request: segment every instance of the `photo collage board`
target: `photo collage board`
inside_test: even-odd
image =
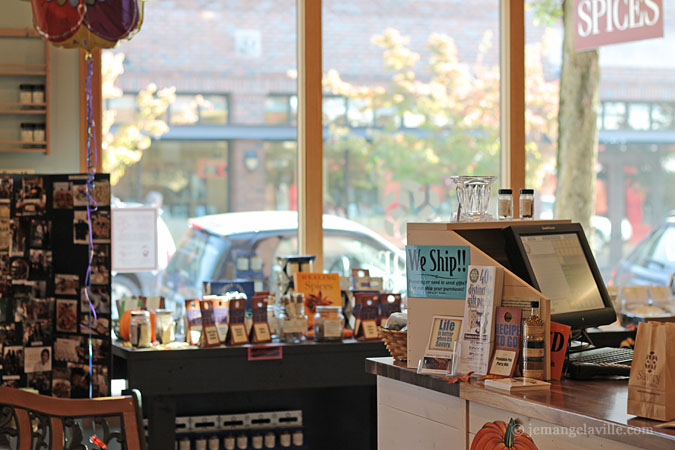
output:
[[[91,382],[93,397],[110,396],[111,352],[111,223],[109,174],[97,174],[91,194],[98,207],[91,214],[92,229],[90,235],[87,208],[86,174],[66,175],[0,175],[0,385],[17,388],[30,387],[42,394],[68,398],[88,398]],[[91,287],[89,297],[85,292],[90,236],[93,242],[93,257],[91,269]],[[89,339],[90,329],[93,353],[91,373],[89,366]],[[96,310],[96,320],[90,320],[89,299]]]

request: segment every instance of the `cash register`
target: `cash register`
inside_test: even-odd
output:
[[[510,270],[551,299],[551,320],[572,327],[565,372],[569,377],[579,379],[607,376],[628,376],[632,359],[632,349],[594,346],[585,330],[616,322],[616,313],[581,225],[577,223],[547,223],[532,225],[513,225],[498,231],[498,235],[477,235],[478,231],[458,232]]]

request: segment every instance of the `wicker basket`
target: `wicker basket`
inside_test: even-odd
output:
[[[393,358],[398,361],[407,361],[407,331],[395,331],[379,327],[377,331],[384,342],[386,347]]]

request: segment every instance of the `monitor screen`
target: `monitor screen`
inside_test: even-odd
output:
[[[578,223],[531,225],[515,225],[505,229],[510,270],[534,287],[551,300],[551,317],[553,321],[569,325],[576,329],[580,329],[610,324],[616,320],[616,315],[602,278],[582,228]]]
[[[576,234],[546,234],[540,235],[522,236],[523,245],[541,292],[551,300],[551,313],[555,314],[596,309],[604,307],[602,298],[578,238]]]

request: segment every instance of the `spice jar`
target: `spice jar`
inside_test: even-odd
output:
[[[297,430],[293,432],[292,437],[292,442],[294,446],[299,447],[303,445],[304,438],[302,430]]]
[[[150,346],[151,342],[151,332],[150,315],[149,311],[139,310],[131,312],[130,329],[130,341],[133,347],[140,348],[145,348]]]
[[[513,218],[513,204],[512,189],[499,189],[498,194],[498,220],[509,220]]]
[[[538,302],[532,302],[530,317],[524,320],[522,333],[523,339],[523,349],[522,353],[523,357],[522,371],[523,377],[530,378],[542,378],[544,371],[545,343],[545,326],[544,321],[540,318],[538,308]]]
[[[243,434],[238,435],[236,439],[237,448],[241,450],[247,449],[248,445],[248,437],[247,435],[242,433]]]
[[[519,205],[520,215],[520,219],[533,219],[534,189],[520,189]]]
[[[19,87],[19,100],[20,104],[25,105],[30,105],[32,102],[32,96],[33,86],[29,84],[20,84]]]
[[[22,143],[23,142],[33,142],[34,140],[34,135],[33,131],[34,129],[33,124],[29,123],[21,123],[20,126],[21,130],[21,134],[20,134]]]
[[[276,445],[276,437],[274,433],[272,432],[267,432],[264,437],[264,444],[265,448],[270,449],[274,448]]]
[[[214,435],[209,438],[208,443],[208,449],[211,450],[220,450],[220,441],[219,437]]]
[[[175,324],[172,311],[167,309],[158,309],[156,312],[156,340],[162,344],[174,342],[175,338]]]
[[[276,303],[276,297],[274,293],[272,293],[268,296],[267,311],[267,321],[269,326],[272,339],[279,339],[279,324],[278,309]]]
[[[285,448],[291,446],[291,436],[289,432],[285,431],[280,434],[279,439],[280,446]]]
[[[45,102],[45,85],[34,85],[32,86],[32,90],[31,103],[34,104],[44,104]]]
[[[231,435],[228,435],[224,438],[223,443],[226,450],[234,450],[235,446],[235,437]]]
[[[33,127],[33,141],[36,142],[40,143],[45,141],[45,124],[34,124]]]
[[[298,343],[302,341],[306,335],[308,327],[308,319],[305,313],[304,304],[304,295],[301,293],[294,293],[296,294],[284,295],[281,297],[280,304],[281,308],[279,314],[279,332],[280,340],[284,342],[294,343]]]
[[[314,339],[319,342],[328,341],[338,341],[342,340],[344,331],[345,319],[340,306],[331,306],[324,305],[316,307],[316,313],[314,317]]]

